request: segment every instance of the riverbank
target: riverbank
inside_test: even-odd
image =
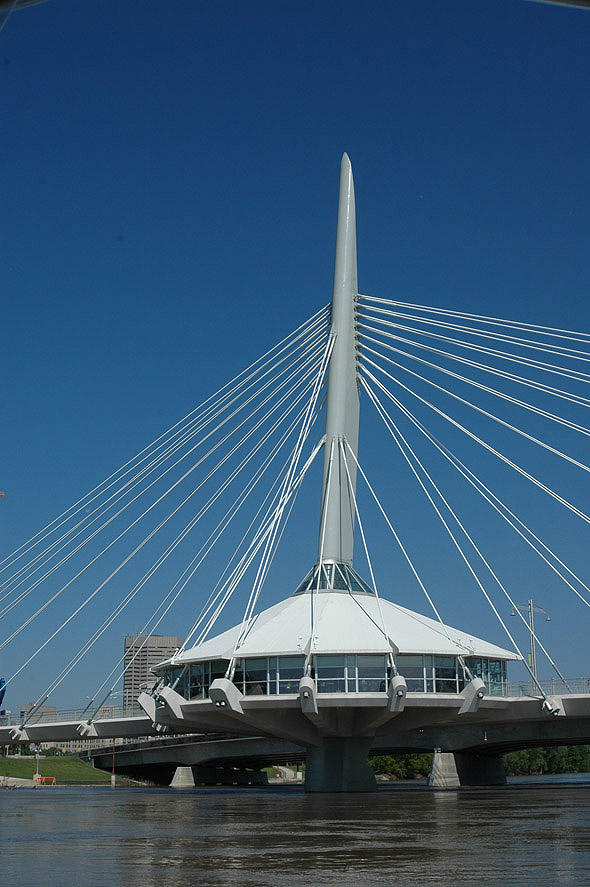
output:
[[[44,777],[53,777],[58,785],[109,785],[112,778],[109,774],[95,768],[76,757],[70,756],[39,757],[39,774]],[[21,757],[6,757],[0,758],[0,786],[5,785],[4,780],[9,780],[6,787],[15,786],[29,786],[34,785],[34,777],[37,771],[37,758],[29,756]],[[122,777],[117,777],[117,783],[128,785],[130,781]]]

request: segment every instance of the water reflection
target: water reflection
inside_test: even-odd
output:
[[[590,882],[590,786],[514,787],[509,788],[436,792],[418,788],[383,789],[375,796],[306,795],[298,789],[233,790],[218,789],[175,792],[168,790],[55,789],[0,791],[0,851],[3,880],[35,887],[82,883],[93,885],[121,884],[127,887],[226,887],[285,887],[289,885],[387,887],[471,885],[578,885]]]

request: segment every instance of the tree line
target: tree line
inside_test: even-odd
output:
[[[570,773],[590,773],[590,745],[578,745],[544,748],[526,749],[506,754],[503,758],[506,775],[511,776]],[[407,780],[427,778],[431,770],[433,754],[429,753],[420,754],[397,754],[370,757],[368,763],[376,775],[387,776],[400,780]]]

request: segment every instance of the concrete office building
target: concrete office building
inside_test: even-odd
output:
[[[127,709],[135,705],[138,696],[142,687],[154,681],[154,676],[151,671],[152,667],[174,655],[183,644],[184,639],[180,637],[157,635],[147,636],[139,635],[125,636],[124,706]]]

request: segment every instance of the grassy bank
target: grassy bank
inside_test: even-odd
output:
[[[110,774],[94,768],[76,757],[64,756],[43,758],[39,759],[39,772],[41,776],[55,777],[57,785],[77,784],[94,785],[110,784]],[[5,776],[24,779],[33,779],[36,772],[36,758],[27,756],[20,758],[0,758],[0,777]],[[127,782],[127,780],[117,778],[117,782]]]

